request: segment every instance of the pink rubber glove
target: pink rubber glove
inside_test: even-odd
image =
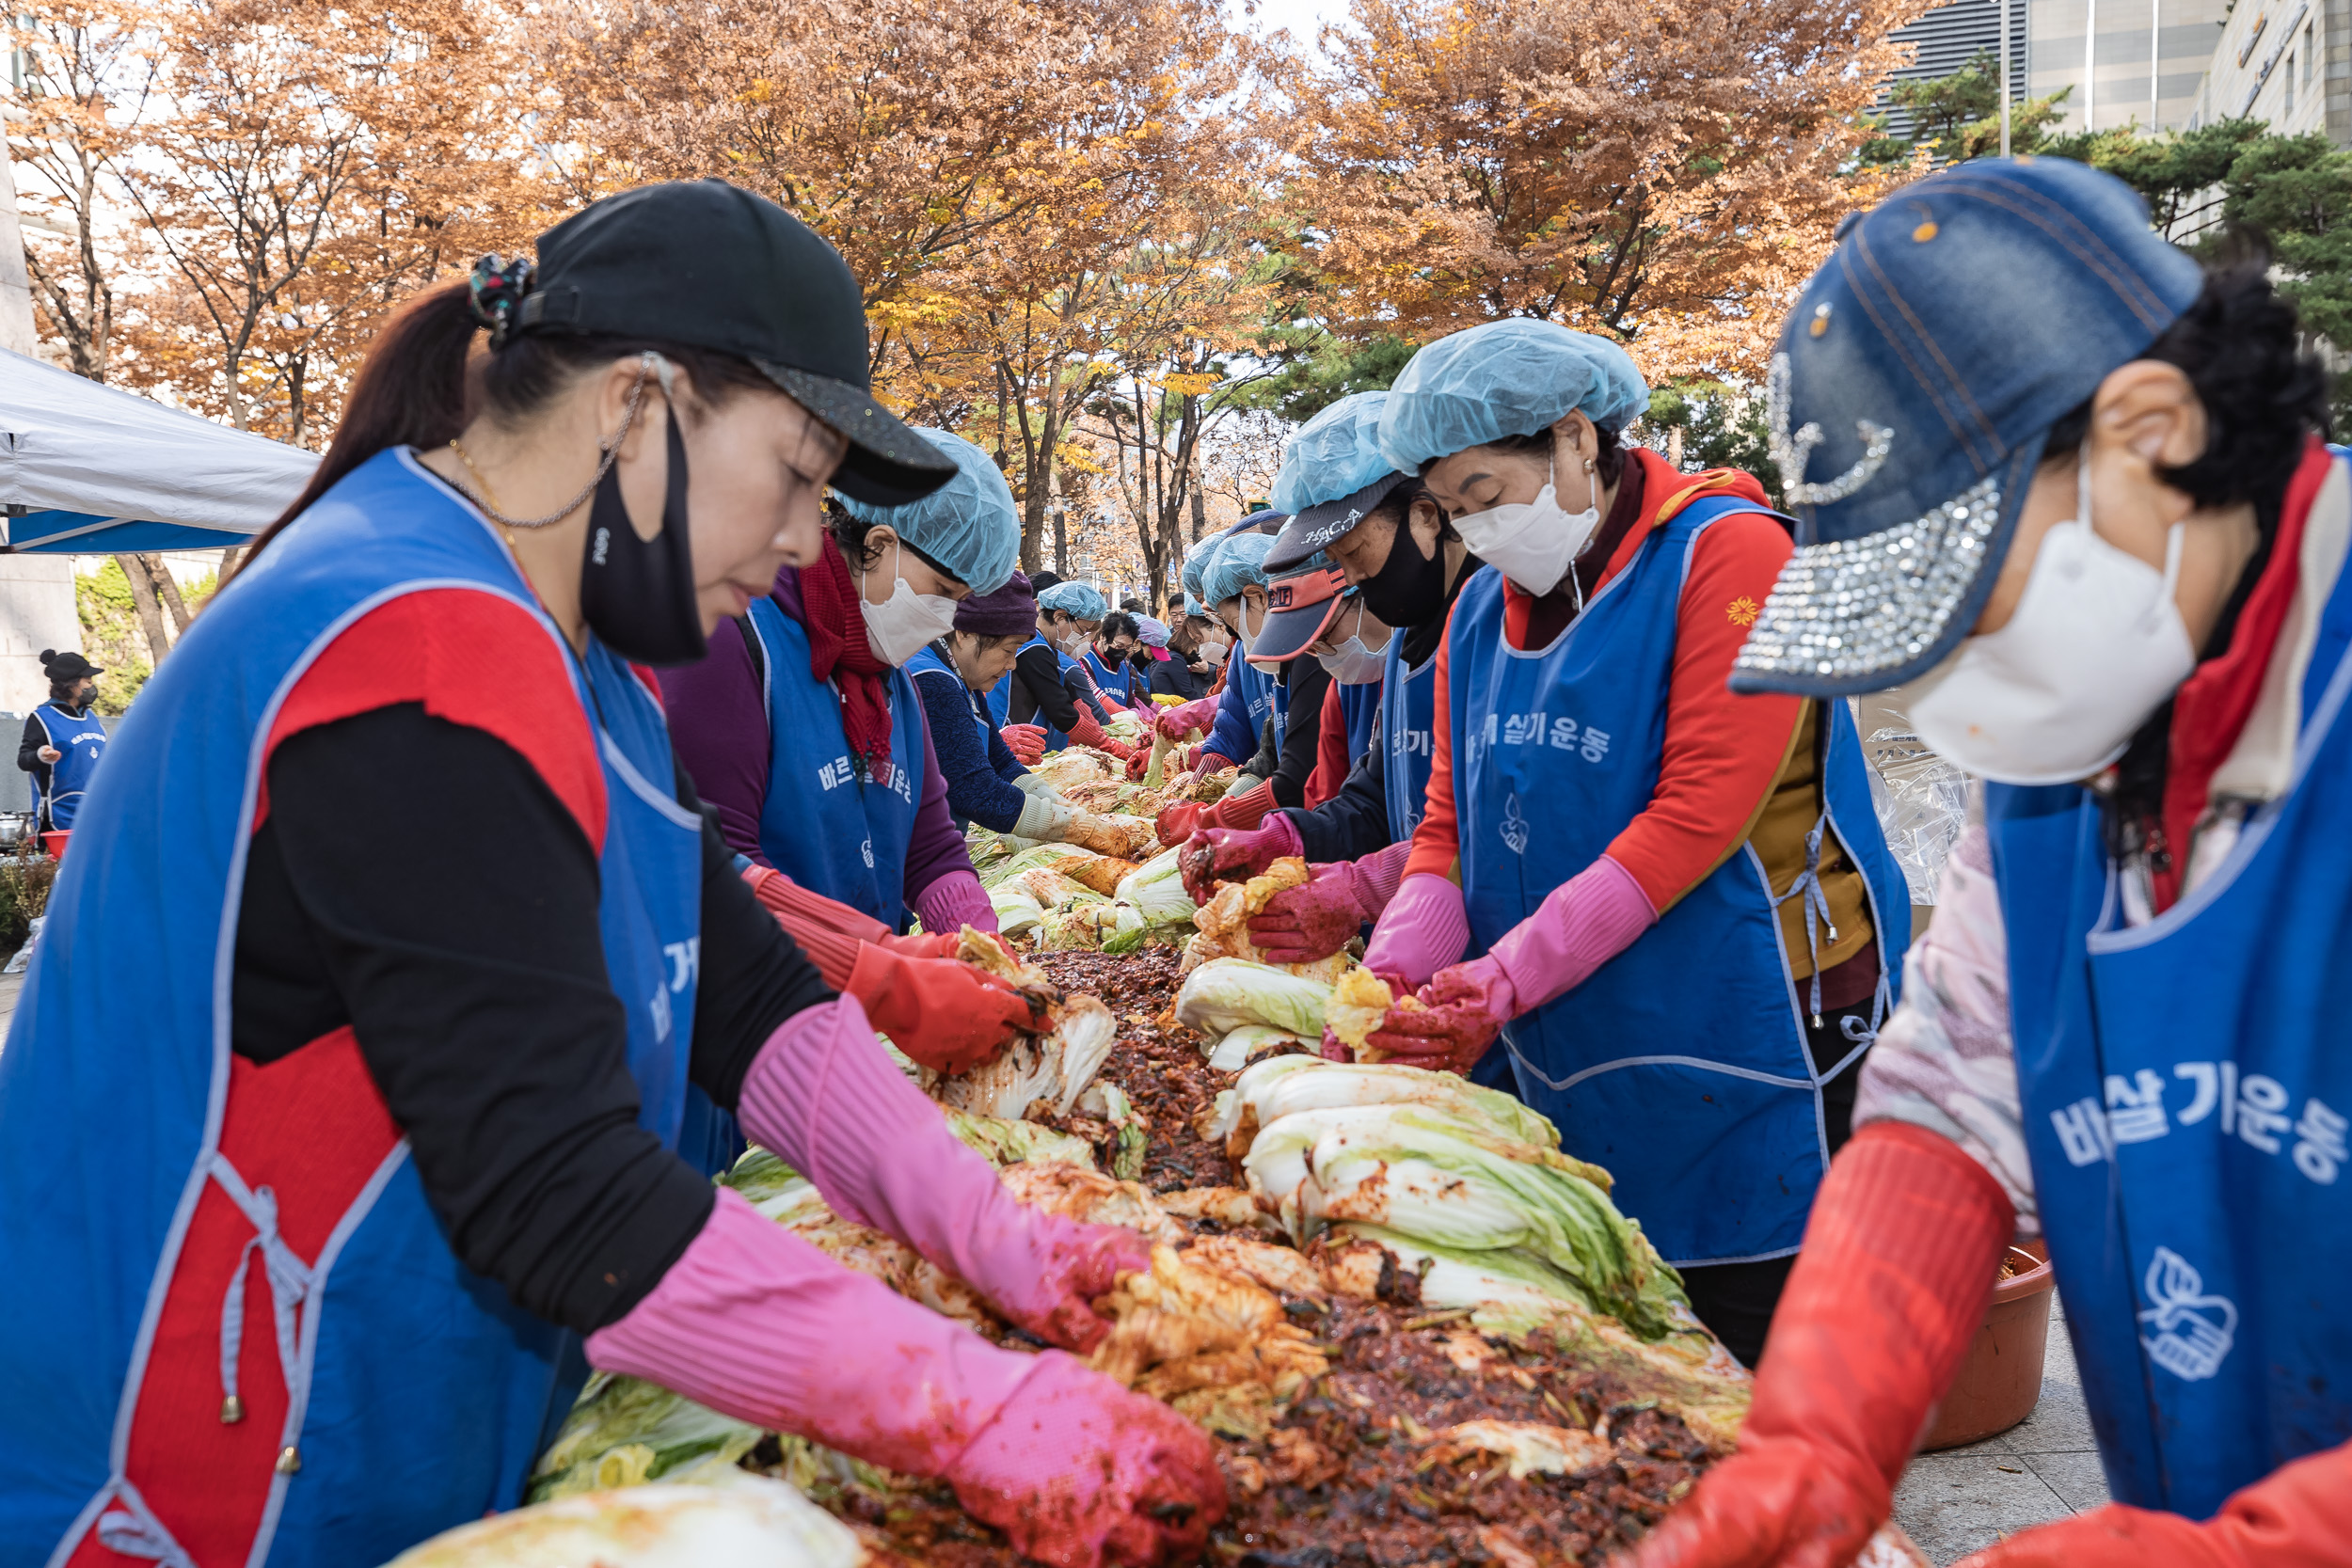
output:
[[[1364,965],[1384,975],[1400,974],[1414,988],[1425,984],[1437,971],[1459,960],[1470,939],[1462,889],[1449,878],[1430,873],[1406,876],[1379,917],[1366,952]]]
[[[1109,1329],[1090,1303],[1112,1289],[1119,1274],[1149,1270],[1149,1244],[1124,1228],[1081,1224],[1026,1208],[1009,1196],[990,1163],[954,1137],[938,1109],[890,1062],[853,996],[794,1014],[763,1046],[743,1082],[738,1114],[746,1134],[809,1178],[836,1213],[900,1238],[926,1259],[969,1284],[1018,1325],[1057,1345],[1089,1352]]]
[[[738,1192],[720,1189],[709,1220],[645,1297],[626,1317],[587,1338],[587,1357],[597,1370],[644,1378],[739,1420],[802,1435],[893,1471],[950,1480],[967,1511],[1004,1530],[1022,1554],[1063,1568],[1143,1567],[1200,1551],[1225,1506],[1224,1487],[1208,1439],[1164,1405],[1128,1392],[1057,1352],[1033,1356],[1002,1350],[835,1261],[758,1213]]]
[[[1155,831],[1162,847],[1175,847],[1197,832],[1215,828],[1255,829],[1276,806],[1271,781],[1264,781],[1239,794],[1228,793],[1222,800],[1209,804],[1180,802],[1163,807],[1155,819]]]
[[[1035,766],[1041,762],[1045,736],[1043,726],[1032,724],[1008,724],[1000,727],[999,734],[1015,758],[1025,766]]]
[[[1565,993],[1627,947],[1656,921],[1656,911],[1635,879],[1606,855],[1548,895],[1537,910],[1497,941],[1484,958],[1440,971],[1420,992],[1421,1010],[1392,1007],[1367,1043],[1394,1059],[1465,1073],[1482,1057],[1502,1024]]]
[[[1179,862],[1184,886],[1196,903],[1208,903],[1218,881],[1242,880],[1263,873],[1279,858],[1303,855],[1303,845],[1292,818],[1279,811],[1268,816],[1254,829],[1200,828],[1185,840]]]
[[[1277,894],[1249,923],[1250,941],[1271,963],[1311,963],[1339,951],[1366,924],[1376,920],[1395,894],[1411,844],[1400,842],[1355,861],[1316,864],[1310,883]]]
[[[966,864],[950,871],[932,881],[910,900],[927,933],[955,933],[967,924],[979,931],[994,934],[999,930],[997,915],[977,874]]]
[[[1171,706],[1160,712],[1153,722],[1157,733],[1172,742],[1184,741],[1194,730],[1206,730],[1213,723],[1221,699],[1220,695],[1202,698]]]

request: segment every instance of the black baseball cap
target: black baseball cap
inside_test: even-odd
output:
[[[103,673],[103,668],[92,665],[80,652],[70,650],[61,653],[52,650],[43,650],[40,656],[46,678],[55,681],[70,681],[91,677]]]
[[[954,463],[871,396],[867,332],[861,288],[831,244],[771,201],[716,178],[641,186],[596,201],[539,236],[536,283],[517,308],[514,331],[602,333],[661,340],[744,357],[850,445],[833,486],[855,499],[881,506],[903,504],[931,493],[957,472]]]
[[[1285,525],[1264,564],[1269,572],[1293,570],[1359,527],[1398,486],[1414,483],[1410,476],[1389,471],[1356,491],[1332,500],[1302,508]]]

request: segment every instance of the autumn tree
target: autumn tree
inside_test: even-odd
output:
[[[503,87],[513,57],[482,11],[449,0],[421,0],[381,10],[349,10],[309,0],[160,0],[153,44],[159,85],[171,108],[139,135],[139,155],[118,165],[123,187],[171,283],[149,302],[141,348],[151,374],[192,406],[299,445],[329,427],[356,359],[389,304],[485,247],[526,245],[543,211],[520,165],[520,115]]]
[[[1334,287],[1352,324],[1420,340],[1498,316],[1533,315],[1626,340],[1653,374],[1701,364],[1755,370],[1767,351],[1784,302],[1826,252],[1836,217],[1867,201],[1887,177],[1846,172],[1868,129],[1861,118],[1903,51],[1887,35],[1926,8],[1919,0],[1354,0],[1354,28],[1324,30],[1324,64],[1302,67],[1294,195],[1312,263]]]

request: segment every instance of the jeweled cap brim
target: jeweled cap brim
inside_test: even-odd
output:
[[[1776,581],[1735,663],[1729,685],[1738,693],[1781,692],[1811,697],[1851,696],[1901,685],[1939,664],[1973,628],[1996,578],[2045,441],[2038,436],[2015,449],[2008,463],[1918,518],[1850,540],[1800,545]]]

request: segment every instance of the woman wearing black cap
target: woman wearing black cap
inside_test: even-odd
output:
[[[822,486],[885,502],[926,493],[946,467],[869,397],[857,287],[836,254],[778,208],[718,182],[648,187],[602,201],[541,237],[541,277],[491,262],[403,308],[377,341],[315,481],[151,682],[116,742],[125,755],[79,820],[98,849],[68,860],[0,1070],[0,1255],[10,1260],[10,1314],[0,1342],[0,1538],[34,1559],[338,1565],[381,1561],[436,1531],[509,1506],[590,1366],[653,1379],[715,1408],[906,1472],[942,1477],[1026,1553],[1061,1565],[1140,1562],[1200,1546],[1224,1494],[1201,1433],[1061,1354],[1004,1353],[799,1242],[676,1153],[699,1095],[812,1179],[836,1212],[903,1238],[1041,1339],[1084,1350],[1105,1331],[1088,1302],[1142,1256],[1134,1237],[1022,1210],[883,1054],[855,1001],[833,996],[744,887],[677,770],[644,662],[694,657],[708,628],[818,551]]]
[[[21,741],[18,767],[33,775],[38,800],[37,820],[42,831],[71,831],[85,793],[107,741],[107,732],[90,708],[96,695],[96,675],[104,673],[76,651],[42,650],[40,657],[50,684],[50,698],[28,715]]]

